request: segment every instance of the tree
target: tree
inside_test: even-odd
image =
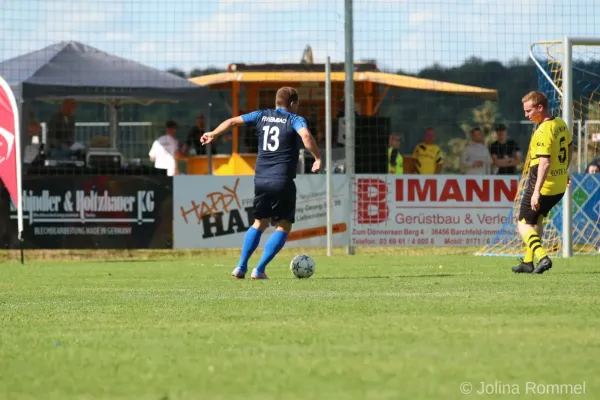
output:
[[[185,79],[187,79],[186,73],[183,71],[176,68],[170,68],[172,69],[168,69],[167,72]]]
[[[484,135],[486,145],[496,140],[497,139],[495,134],[494,127],[498,120],[502,119],[498,111],[498,105],[495,103],[490,101],[486,101],[480,106],[472,109],[472,121],[465,121],[461,122],[461,128],[469,140],[471,130],[475,127],[479,127]]]
[[[198,68],[192,69],[189,75],[190,78],[213,74],[224,72],[225,72],[225,70],[213,67],[208,67],[210,68],[202,69]]]

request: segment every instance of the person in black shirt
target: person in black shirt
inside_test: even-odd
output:
[[[205,115],[201,114],[196,117],[196,125],[189,132],[183,147],[183,154],[189,155],[190,149],[194,149],[196,155],[205,154],[205,149],[202,145],[200,139],[205,132],[204,126],[205,124],[204,116]],[[214,155],[214,149],[213,152]]]
[[[494,142],[490,145],[490,152],[493,162],[494,167],[497,169],[496,175],[512,175],[517,174],[517,166],[522,162],[522,156],[520,148],[514,140],[507,140],[507,128],[504,124],[500,124],[495,127],[498,140]]]

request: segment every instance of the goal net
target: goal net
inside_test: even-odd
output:
[[[562,91],[570,87],[572,120],[571,130],[574,144],[574,152],[571,164],[572,182],[571,188],[572,198],[572,254],[597,254],[600,250],[600,175],[587,173],[589,165],[597,161],[600,154],[600,37],[594,45],[571,45],[571,69],[570,82],[563,82],[563,70],[567,64],[563,41],[537,42],[532,46],[530,55],[536,66],[538,74],[538,89],[547,95],[552,116],[564,116],[563,97],[569,94]],[[527,156],[515,203],[502,227],[489,244],[479,251],[477,255],[488,255],[507,256],[524,254],[525,247],[516,229],[520,203],[527,185],[527,179],[529,172],[529,160]],[[553,209],[544,222],[543,244],[549,253],[554,255],[562,253],[563,239],[563,213],[565,209],[563,200]]]

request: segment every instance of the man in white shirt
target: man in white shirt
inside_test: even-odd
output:
[[[488,149],[484,144],[483,134],[480,128],[477,127],[472,129],[471,134],[471,140],[465,148],[461,156],[460,168],[463,173],[467,175],[484,175],[491,174],[491,157]]]
[[[179,144],[178,140],[175,138],[177,127],[176,121],[168,121],[166,124],[166,133],[154,141],[149,153],[150,160],[154,163],[155,168],[160,169],[165,169],[168,176],[178,175],[177,159],[180,157]]]

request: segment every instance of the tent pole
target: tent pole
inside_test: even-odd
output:
[[[30,142],[31,144],[31,138],[29,138],[29,122],[30,102],[23,99],[21,90],[20,96],[20,100],[17,104],[18,112],[20,112],[19,119],[20,126],[17,133],[19,136],[19,144],[16,150],[20,153],[17,156],[17,173],[19,197],[17,206],[18,208],[18,235],[20,254],[20,258],[21,264],[24,264],[24,240],[23,217],[23,200],[22,198],[24,189],[23,186],[23,172],[25,149]]]
[[[232,117],[235,117],[239,115],[239,101],[240,83],[234,80],[232,87]],[[239,152],[239,127],[234,127],[232,136],[232,155],[235,154],[237,155]]]
[[[117,149],[117,144],[118,122],[118,104],[110,102],[109,105],[109,137],[110,145],[112,149]]]

